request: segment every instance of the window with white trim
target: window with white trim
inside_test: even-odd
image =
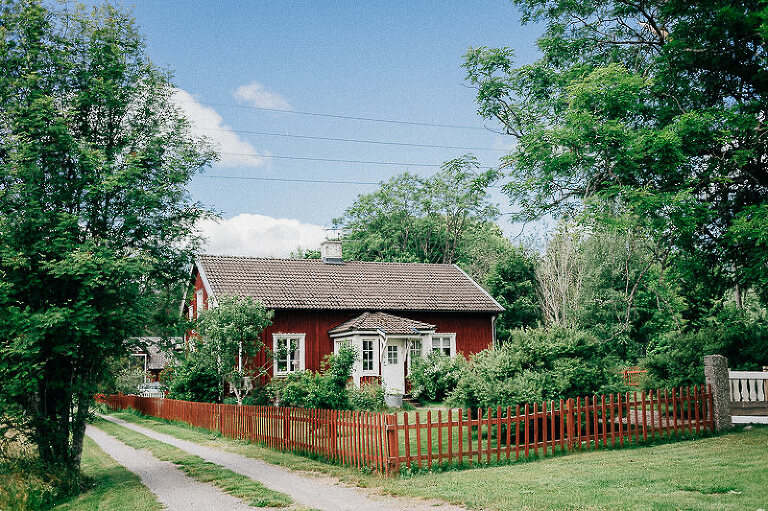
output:
[[[432,335],[432,352],[439,352],[447,356],[453,356],[455,353],[455,334],[442,335]]]
[[[387,348],[387,364],[394,365],[398,364],[398,345],[388,345]]]
[[[413,339],[410,341],[409,358],[411,362],[422,357],[422,339]]]
[[[305,334],[273,334],[274,370],[274,375],[285,375],[305,369],[304,348],[304,344]]]
[[[370,339],[362,339],[362,371],[373,371],[374,367],[374,340]]]

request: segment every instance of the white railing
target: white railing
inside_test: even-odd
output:
[[[731,402],[763,402],[767,401],[766,397],[768,394],[768,372],[746,371],[729,371]]]

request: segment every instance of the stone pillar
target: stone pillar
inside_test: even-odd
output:
[[[714,427],[715,431],[724,431],[732,427],[730,404],[730,385],[729,380],[727,358],[721,355],[708,355],[704,357],[704,370],[707,385],[711,386],[713,398],[713,405]]]

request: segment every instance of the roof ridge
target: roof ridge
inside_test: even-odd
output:
[[[259,256],[248,256],[221,254],[198,254],[198,257],[206,257],[250,260],[273,261],[285,261],[308,262],[315,264],[321,263],[326,264],[320,259],[286,258]],[[425,266],[429,266],[452,267],[456,265],[452,263],[436,263],[414,262],[390,261],[369,261],[345,260],[344,263],[359,264],[394,265]]]

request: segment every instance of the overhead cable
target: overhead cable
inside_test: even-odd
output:
[[[445,124],[389,119],[354,116],[292,110],[233,104],[176,99],[176,101],[182,102],[195,103],[202,105],[248,109],[303,115],[351,120],[407,125],[459,129],[478,130],[489,131],[488,128],[480,126],[469,126]]]

